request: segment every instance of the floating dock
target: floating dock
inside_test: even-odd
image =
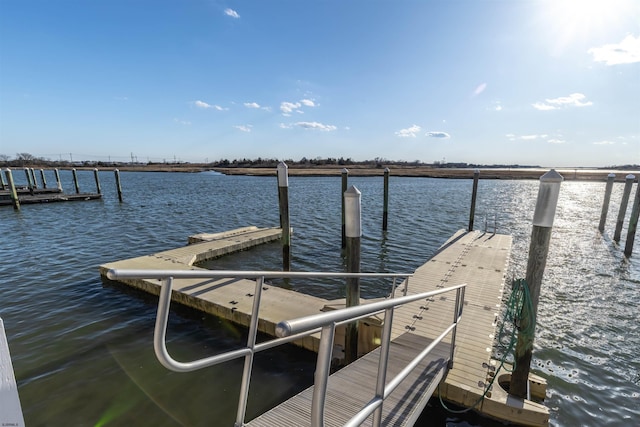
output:
[[[485,390],[495,373],[497,363],[492,360],[492,348],[502,301],[512,241],[511,236],[460,231],[447,241],[434,257],[418,268],[409,280],[407,291],[409,295],[435,290],[463,283],[467,284],[463,314],[457,330],[456,345],[452,369],[447,372],[449,344],[435,350],[432,358],[424,362],[417,376],[395,391],[397,398],[383,404],[383,425],[413,425],[434,391],[444,400],[465,407],[469,407],[486,416],[523,425],[547,426],[549,417],[548,409],[541,404],[509,396],[500,384],[505,381],[496,381],[484,398]],[[110,269],[194,269],[193,263],[280,238],[281,230],[249,227],[215,235],[194,236],[189,240],[202,242],[165,252],[107,264],[99,267],[104,278]],[[411,358],[451,323],[455,297],[445,294],[430,300],[407,304],[395,310],[391,359]],[[248,326],[253,301],[254,281],[233,279],[233,286],[224,286],[232,279],[210,280],[175,280],[172,300]],[[352,415],[351,408],[368,401],[371,395],[359,395],[358,390],[375,383],[375,374],[370,374],[376,355],[376,349],[330,376],[325,420],[331,425],[341,425]],[[259,325],[261,331],[274,335],[277,322],[329,310],[338,303],[271,286],[264,286]],[[310,417],[312,387],[246,424],[251,426],[274,425],[289,420],[289,425],[308,425]],[[122,282],[154,294],[159,294],[159,281],[130,279]],[[359,334],[359,346],[374,342],[380,322],[364,322],[371,331]],[[531,394],[544,397],[545,384],[543,379],[530,374]],[[318,341],[317,336],[310,336],[298,345],[317,352]],[[336,336],[336,344],[342,339]]]

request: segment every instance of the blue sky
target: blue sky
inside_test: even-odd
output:
[[[522,164],[555,167],[586,167],[640,163],[640,4],[637,0],[387,1],[293,1],[131,0],[61,1],[0,0],[0,154],[28,153],[49,159],[98,160],[178,161],[197,162],[239,158],[295,159],[320,157],[460,162],[489,164]]]

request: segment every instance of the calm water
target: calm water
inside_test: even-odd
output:
[[[118,204],[112,172],[100,172],[104,201],[25,206],[18,213],[9,207],[0,208],[1,239],[0,250],[0,315],[4,320],[27,426],[164,426],[233,425],[241,367],[240,362],[185,375],[169,372],[157,363],[151,346],[157,299],[100,281],[99,264],[183,246],[190,234],[222,231],[247,225],[278,226],[277,188],[275,178],[217,176],[212,173],[121,173],[125,202]],[[615,184],[605,235],[596,232],[605,183],[564,182],[562,186],[540,302],[533,370],[548,379],[547,403],[553,426],[597,425],[620,426],[635,425],[640,417],[640,336],[637,317],[640,300],[640,237],[631,259],[625,259],[621,248],[611,240],[624,184]],[[392,177],[390,184],[389,232],[381,233],[382,178],[350,178],[362,192],[363,226],[362,271],[410,272],[426,261],[449,236],[467,224],[472,181]],[[342,271],[343,261],[340,255],[340,178],[291,178],[292,270]],[[538,188],[538,181],[480,181],[475,228],[484,228],[484,217],[497,218],[499,232],[514,236],[510,274],[524,278],[533,210]],[[299,349],[289,348],[258,355],[251,386],[248,419],[311,384],[315,355]],[[187,360],[237,346],[245,331],[229,323],[179,308],[171,315],[168,350],[178,359]],[[209,263],[208,268],[280,269],[279,244],[271,244]],[[423,426],[492,426],[497,424],[469,415],[462,417],[447,414],[435,402],[422,419]],[[340,283],[291,283],[293,289],[328,298],[343,297]],[[92,172],[79,172],[81,191],[95,190]],[[364,296],[381,296],[386,292],[375,283],[362,285]],[[61,171],[64,188],[73,189],[70,171]],[[621,238],[624,243],[630,207]]]

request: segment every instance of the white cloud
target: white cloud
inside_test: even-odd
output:
[[[603,62],[607,65],[613,65],[635,63],[640,62],[640,36],[636,37],[632,35],[627,35],[620,43],[614,44],[609,44],[599,47],[589,49],[588,52],[593,56],[593,60],[597,62]]]
[[[431,131],[424,134],[429,137],[448,139],[449,137],[450,139],[450,134],[449,134],[445,132],[435,131]]]
[[[523,135],[519,137],[519,139],[524,140],[535,140],[539,138],[541,136],[537,135]]]
[[[296,122],[295,125],[302,128],[309,129],[325,131],[334,131],[338,128],[337,127],[333,125],[328,125],[317,122]]]
[[[247,102],[243,104],[245,105],[244,106],[248,108],[252,108],[257,109],[261,108],[259,104],[255,102]]]
[[[227,111],[228,109],[229,108],[224,108],[218,105],[213,105],[213,108],[219,111]]]
[[[209,104],[205,102],[198,100],[197,100],[192,103],[196,106],[196,107],[204,109],[212,108],[213,107]]]
[[[548,143],[557,144],[564,144],[566,142],[565,140],[552,138],[547,141]]]
[[[410,137],[415,138],[417,133],[421,131],[421,127],[415,124],[410,127],[398,131],[394,133],[399,137],[405,138]]]
[[[292,127],[292,125],[290,124],[280,123],[279,126],[280,128],[285,129],[291,129]]]
[[[240,18],[240,16],[235,10],[228,8],[224,10],[225,15],[229,16],[233,18],[238,19]]]
[[[614,141],[604,140],[602,141],[593,142],[594,145],[612,145],[616,143]]]
[[[182,125],[186,125],[187,126],[192,124],[190,123],[192,122],[183,120],[175,118],[174,117],[174,122]]]
[[[579,107],[590,106],[594,104],[590,101],[586,101],[586,96],[581,93],[574,93],[570,95],[565,97],[560,97],[552,99],[547,99],[543,102],[539,102],[532,104],[533,107],[541,111],[552,110],[570,107]]]
[[[290,116],[293,111],[301,112],[300,111],[301,103],[297,102],[296,103],[286,102],[282,102],[280,106],[280,109],[284,116]]]
[[[299,102],[303,105],[309,107],[314,107],[316,106],[313,100],[307,99],[303,99]]]
[[[251,132],[252,125],[237,125],[233,127],[241,131],[246,132]]]

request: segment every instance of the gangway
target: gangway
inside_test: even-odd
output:
[[[154,333],[154,347],[156,355],[162,365],[171,370],[179,372],[189,372],[244,357],[244,365],[237,410],[235,426],[309,425],[313,426],[338,425],[413,425],[437,386],[452,366],[455,347],[456,328],[461,318],[464,299],[465,284],[410,295],[406,292],[411,274],[377,273],[280,272],[248,271],[167,270],[134,270],[112,269],[107,274],[108,279],[154,279],[161,280],[158,310]],[[174,279],[205,279],[218,280],[224,278],[227,287],[237,280],[255,279],[253,303],[246,347],[190,362],[177,361],[170,356],[166,347],[166,331]],[[389,299],[281,321],[275,330],[278,337],[256,344],[260,314],[261,297],[265,279],[289,279],[358,278],[363,279],[384,278],[392,280]],[[254,354],[281,345],[319,334],[320,338],[314,385],[296,396],[249,422],[244,423]],[[330,373],[336,327],[383,312],[384,314],[380,347],[333,374]],[[411,333],[410,329],[399,335],[393,332],[393,317],[395,308],[425,301],[433,301],[435,296],[455,292],[455,302],[451,315],[452,322],[434,339]],[[405,295],[395,297],[399,279]]]

